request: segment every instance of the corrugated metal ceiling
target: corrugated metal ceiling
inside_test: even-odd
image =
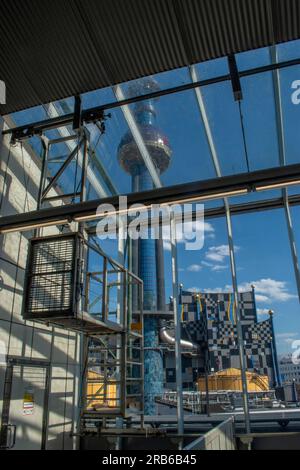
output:
[[[5,81],[7,89],[7,105],[0,105],[1,115],[44,103],[145,76],[234,53],[300,38],[300,0],[61,0],[0,0],[0,79]]]

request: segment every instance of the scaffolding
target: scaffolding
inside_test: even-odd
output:
[[[85,222],[72,224],[71,218],[67,218],[52,235],[46,236],[39,226],[35,226],[35,236],[30,240],[25,281],[25,293],[23,303],[23,315],[24,319],[75,331],[82,335],[82,348],[80,362],[81,372],[79,410],[77,422],[77,431],[81,433],[85,430],[87,423],[104,420],[108,417],[125,419],[129,416],[140,415],[142,424],[144,409],[144,355],[143,332],[143,282],[121,264],[105,254],[99,245],[88,233]],[[106,196],[104,189],[89,165],[89,159],[93,153],[90,147],[88,130],[74,119],[73,132],[66,128],[58,138],[47,139],[46,135],[40,135],[43,148],[41,175],[37,206],[38,210],[54,205],[63,207],[67,203],[77,202],[84,203],[87,198],[87,185],[97,183],[96,190],[102,197]],[[60,187],[60,180],[71,171],[76,175],[73,192],[64,193]],[[51,148],[66,144],[69,151],[67,156],[51,158]],[[93,118],[93,122],[103,130],[105,116],[101,113]],[[59,165],[54,176],[50,176],[50,166],[54,163]],[[133,289],[138,299],[133,309]],[[80,122],[80,108],[77,117]]]
[[[143,415],[144,383],[143,309],[143,284],[141,280],[118,263],[103,253],[99,247],[87,241],[80,232],[33,238],[30,244],[25,284],[26,288],[23,307],[23,317],[27,320],[32,320],[65,328],[84,333],[85,350],[83,363],[82,386],[81,417],[84,423],[89,418],[112,416],[125,418],[134,414]],[[138,302],[133,313],[132,309],[132,288],[137,292]],[[97,270],[89,268],[97,266]]]

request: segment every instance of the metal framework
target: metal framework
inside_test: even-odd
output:
[[[245,426],[248,434],[250,431],[250,426],[249,403],[247,386],[246,367],[246,359],[244,345],[243,334],[240,319],[240,311],[238,285],[236,271],[236,265],[234,247],[231,218],[230,205],[228,198],[224,198],[224,204],[230,262],[230,266],[232,278],[232,284],[234,296],[235,309],[237,313],[237,333],[239,352],[240,365],[242,377],[243,397],[243,403],[245,418]],[[199,109],[204,126],[206,136],[213,164],[217,177],[222,178],[221,168],[207,114],[205,105],[200,88],[196,88],[195,91]],[[228,56],[228,64],[230,72],[233,93],[235,101],[241,101],[242,95],[241,86],[236,62],[234,56]],[[195,67],[190,67],[191,80],[196,83],[197,73]],[[207,396],[209,396],[208,389]]]
[[[213,199],[221,199],[225,197],[236,196],[252,192],[299,184],[300,180],[300,163],[283,167],[279,167],[247,173],[243,173],[224,177],[160,188],[139,193],[132,193],[127,195],[128,206],[137,203],[143,204],[148,207],[155,204],[163,204],[197,202]],[[97,219],[102,215],[97,213],[98,204],[111,204],[118,212],[120,200],[118,196],[113,196],[108,198],[86,201],[72,205],[68,204],[15,215],[2,217],[0,221],[0,233],[6,233],[16,231],[28,230],[49,225],[61,225],[70,222],[85,222]]]
[[[58,129],[76,121],[78,113],[74,113],[4,131],[3,134],[12,134],[12,141],[27,139],[34,135],[41,135],[44,146],[44,151],[38,210],[30,213],[0,218],[0,233],[6,233],[74,222],[82,224],[100,217],[96,210],[100,203],[112,204],[118,211],[119,207],[119,196],[105,197],[92,201],[86,201],[86,181],[88,173],[88,160],[89,148],[87,131],[81,127],[81,123],[104,121],[104,110],[121,106],[126,119],[157,189],[141,193],[128,195],[128,206],[137,202],[150,207],[155,204],[181,203],[208,200],[215,198],[224,200],[224,206],[206,210],[206,217],[226,216],[235,302],[238,308],[238,294],[231,220],[231,215],[280,207],[285,209],[286,219],[299,296],[300,298],[300,282],[299,267],[289,207],[300,203],[300,196],[288,196],[286,186],[300,183],[300,164],[285,166],[284,142],[278,71],[283,68],[300,64],[300,59],[280,63],[274,62],[270,65],[239,72],[230,58],[229,62],[231,74],[199,81],[194,67],[190,68],[192,83],[175,87],[141,96],[125,99],[120,87],[115,87],[117,102],[107,104],[80,112],[79,134],[66,135],[48,142],[42,134],[45,130]],[[273,72],[280,154],[280,166],[276,168],[222,177],[218,159],[201,92],[201,87],[220,82],[231,80],[234,94],[237,100],[242,100],[239,78],[269,71]],[[184,91],[194,88],[198,103],[217,178],[169,187],[161,187],[161,183],[145,146],[141,141],[136,125],[127,106],[132,103]],[[126,417],[126,394],[134,382],[140,382],[141,378],[132,371],[132,376],[119,380],[114,377],[120,367],[127,369],[128,365],[143,367],[143,360],[133,361],[134,357],[122,359],[121,351],[135,350],[134,341],[143,341],[141,333],[132,334],[129,328],[114,345],[109,337],[103,337],[97,347],[101,354],[97,367],[104,373],[97,399],[105,403],[104,396],[112,380],[120,390],[119,404],[114,411],[116,415]],[[73,194],[60,194],[49,196],[50,190],[54,188],[59,179],[76,156],[81,170],[81,190]],[[63,142],[68,142],[78,138],[77,144],[55,175],[48,181],[47,167],[48,155],[51,146]],[[183,412],[181,375],[180,326],[177,301],[175,301],[174,312],[176,335],[177,392],[178,434],[183,434]],[[282,197],[247,203],[229,205],[229,197],[272,188],[282,188]],[[171,218],[172,252],[172,274],[174,299],[178,298],[178,289],[175,232],[174,222]],[[88,397],[83,407],[84,427],[89,419],[94,419],[98,411],[89,409],[89,405],[96,399],[94,394]],[[80,203],[48,208],[42,208],[43,203],[58,200],[65,200],[75,196],[79,198]],[[88,272],[87,285],[101,277],[105,292],[107,287],[107,265],[102,272]],[[244,379],[244,403],[246,430],[250,431],[248,403],[246,384]],[[242,332],[239,331],[240,358],[243,372],[245,372]],[[102,299],[103,322],[107,322],[107,298],[105,293]],[[128,293],[122,292],[122,300],[126,302]],[[141,397],[143,392],[137,394],[133,392],[131,398]],[[86,300],[89,308],[94,305],[90,302],[87,293]],[[90,384],[87,374],[85,388]],[[112,415],[111,410],[106,410],[107,416]],[[119,254],[124,256],[124,246]],[[93,228],[89,228],[88,232],[93,233]],[[129,324],[126,316],[125,324]],[[113,368],[114,374],[109,374]]]
[[[41,227],[35,229],[36,238],[31,240],[31,247],[28,258],[26,290],[23,312],[24,318],[56,325],[82,333],[82,376],[80,406],[78,429],[85,429],[86,421],[98,419],[106,419],[106,416],[126,418],[128,414],[140,414],[143,425],[144,366],[143,361],[144,348],[143,341],[142,282],[120,264],[104,254],[100,247],[89,241],[83,223],[78,223],[79,233],[72,232],[66,227],[67,233],[48,237],[41,236]],[[44,204],[77,197],[81,203],[85,203],[88,172],[89,142],[89,134],[82,126],[74,135],[63,135],[57,139],[49,140],[42,136],[43,152],[42,167],[37,207],[40,212]],[[53,177],[49,177],[48,164],[51,146],[73,140],[78,141]],[[76,158],[76,166],[81,168],[80,183],[76,192],[69,194],[61,194],[57,185],[59,179]],[[137,310],[133,313],[129,293],[133,284],[137,286],[139,302]],[[117,290],[117,302],[112,311],[111,302],[111,293],[113,289]],[[91,362],[91,344],[97,345],[98,351]],[[93,269],[88,268],[91,252],[94,260]],[[56,195],[49,195],[54,188]],[[92,378],[96,373],[97,379]],[[95,262],[97,256],[101,258]]]
[[[280,75],[277,69],[272,72],[274,92],[274,97],[276,113],[276,123],[278,140],[279,154],[279,160],[281,167],[286,165],[285,139],[284,132],[284,123],[282,110],[280,82]],[[287,188],[282,188],[282,196],[285,215],[290,247],[294,270],[299,300],[300,302],[300,274],[299,261],[296,246],[290,210],[289,198]],[[270,55],[271,61],[274,65],[278,62],[277,57],[277,49],[275,45],[270,48]]]
[[[121,284],[117,281],[119,272],[112,270],[107,270],[103,273],[90,273],[90,280],[95,277],[99,283],[99,275],[102,275],[102,282],[105,286],[106,294],[99,300],[104,308],[102,312],[102,320],[106,323],[110,314],[109,308],[110,304],[109,295],[110,288],[120,288],[122,292],[121,320],[124,326],[121,332],[112,334],[101,334],[93,335],[86,352],[85,363],[84,385],[82,397],[81,424],[81,432],[85,431],[89,425],[94,424],[96,419],[103,419],[102,425],[105,426],[105,417],[121,417],[125,419],[133,415],[141,415],[141,424],[143,428],[144,378],[144,353],[143,338],[142,283],[139,283],[139,311],[133,313],[129,295],[134,279],[129,280],[130,273],[124,271],[125,279]],[[109,282],[109,278],[113,275],[116,281]],[[90,310],[93,305],[90,303]],[[85,300],[89,302],[90,298]]]
[[[89,109],[82,110],[81,115],[82,123],[94,123],[105,119],[105,111],[142,101],[168,95],[186,91],[193,89],[227,81],[231,81],[231,74],[226,74],[212,78],[201,80],[186,84],[168,88],[142,95],[119,100]],[[74,113],[67,114],[50,119],[27,124],[3,131],[3,135],[12,134],[15,139],[19,140],[26,139],[35,135],[41,135],[45,130],[55,129],[69,125],[74,122]],[[292,60],[284,61],[253,68],[241,71],[238,71],[238,77],[241,78],[263,73],[295,66],[300,64],[300,59],[294,59]]]

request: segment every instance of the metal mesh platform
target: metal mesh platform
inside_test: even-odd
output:
[[[80,233],[76,232],[48,237],[42,237],[31,239],[25,281],[25,293],[23,305],[23,318],[55,325],[92,335],[116,333],[123,331],[127,328],[125,317],[127,318],[128,302],[124,296],[124,288],[130,291],[135,283],[141,287],[141,281],[116,262],[107,256],[97,247],[90,244]],[[89,261],[95,270],[89,271]]]

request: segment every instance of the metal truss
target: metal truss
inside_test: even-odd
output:
[[[104,114],[105,110],[112,109],[137,102],[181,92],[213,84],[231,80],[231,73],[208,79],[197,81],[147,94],[137,96],[87,109],[81,112],[81,123],[85,123],[103,121],[105,118]],[[69,125],[74,123],[75,113],[70,113],[63,116],[59,116],[55,118],[47,120],[31,123],[11,129],[5,130],[2,134],[13,134],[14,139],[26,139],[35,135],[41,135],[43,131]],[[290,67],[300,64],[300,59],[294,59],[292,60],[284,61],[237,72],[240,78]]]
[[[192,202],[200,202],[212,199],[221,199],[225,197],[236,196],[250,192],[271,189],[293,184],[300,184],[300,163],[283,167],[279,167],[247,173],[240,174],[168,187],[159,188],[139,193],[131,193],[127,195],[127,201],[128,207],[136,203],[143,204],[148,208],[155,204],[181,204]],[[68,204],[61,206],[41,209],[34,211],[0,218],[0,233],[30,230],[39,227],[65,224],[69,222],[86,222],[99,219],[102,215],[96,214],[99,204],[111,204],[118,212],[120,203],[118,195],[107,198],[85,201],[75,204]],[[261,204],[261,201],[256,203]]]

